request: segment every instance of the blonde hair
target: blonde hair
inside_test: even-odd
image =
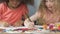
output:
[[[41,14],[40,20],[39,18],[37,22],[39,23],[37,24],[44,24],[45,22],[44,18],[46,17],[44,17],[46,12],[47,12],[48,9],[46,5],[45,4],[46,0],[42,0],[40,4],[39,9],[38,9]],[[58,12],[57,16],[58,14],[60,17],[60,0],[54,0],[55,4],[54,5],[54,10],[57,10],[54,12]],[[52,12],[51,11],[51,13],[52,13]]]
[[[46,5],[45,4],[46,0],[42,0],[39,7],[39,10],[44,12],[44,11],[48,9]],[[54,0],[55,4],[54,5],[54,9],[60,11],[60,0]]]

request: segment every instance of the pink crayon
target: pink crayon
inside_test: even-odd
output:
[[[54,28],[54,24],[50,24],[49,27],[50,30],[53,30]]]

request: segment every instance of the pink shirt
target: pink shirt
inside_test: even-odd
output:
[[[52,23],[56,23],[60,22],[60,15],[59,15],[56,13],[53,14],[49,13],[46,12],[44,16],[43,17],[43,18],[47,24]]]
[[[25,4],[21,4],[18,8],[14,9],[10,9],[5,3],[1,3],[0,6],[0,20],[6,21],[7,22],[12,25],[13,24],[19,20],[23,19],[22,18],[22,14],[23,16],[28,13],[28,10],[26,5]]]
[[[38,11],[34,15],[29,18],[33,21],[37,20],[37,19],[40,19],[38,24],[39,24],[43,22],[44,23],[50,24],[50,23],[59,23],[60,22],[60,15],[59,12],[51,13],[49,11],[46,11],[46,12],[42,13],[43,12]],[[27,22],[26,24],[28,23],[28,19],[24,21]],[[40,18],[42,18],[40,19]],[[43,19],[41,20],[41,19]]]

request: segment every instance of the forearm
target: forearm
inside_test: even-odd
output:
[[[32,23],[31,22],[33,23],[33,22],[39,18],[39,13],[36,12],[36,13],[29,18],[28,18],[24,21],[24,25],[27,26]],[[31,20],[31,21],[30,21],[30,20]]]
[[[35,14],[30,17],[31,21],[35,21],[40,18],[40,13],[37,11]]]
[[[36,15],[34,15],[30,17],[31,21],[34,21],[38,19],[38,16]]]

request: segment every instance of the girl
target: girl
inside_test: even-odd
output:
[[[32,25],[33,22],[34,24],[33,20],[34,21],[38,19],[39,19],[39,23],[38,24],[44,23],[47,24],[53,23],[54,24],[60,22],[60,3],[59,5],[60,0],[42,0],[41,4],[40,5],[39,9],[34,15],[24,21],[26,22],[24,23],[26,27],[29,27],[31,24],[31,27],[35,24]]]
[[[24,0],[8,0],[5,2],[0,4],[0,26],[2,24],[4,26],[22,26],[23,22],[22,23],[22,18],[23,16],[25,20],[27,17],[26,18],[26,14],[28,14],[28,10],[26,4],[22,1]]]

